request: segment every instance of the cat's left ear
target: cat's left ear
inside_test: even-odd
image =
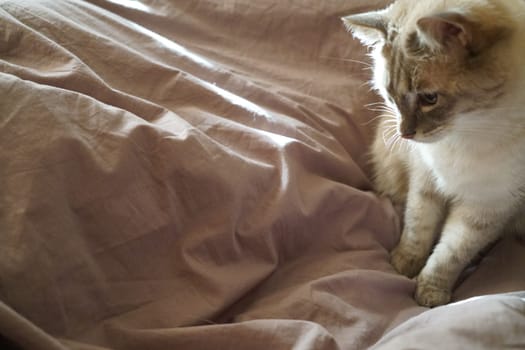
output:
[[[364,45],[371,46],[379,42],[385,40],[387,35],[387,28],[388,22],[383,10],[379,11],[375,11],[347,16],[341,18],[346,28],[352,32],[353,36],[360,40]]]
[[[495,24],[494,21],[489,21],[489,25],[476,22],[461,14],[456,12],[444,12],[418,19],[417,26],[422,33],[427,45],[436,49],[454,52],[467,52],[475,54],[478,53],[493,43],[504,34],[508,30],[504,26]]]
[[[443,49],[450,49],[456,47],[466,48],[472,43],[472,26],[464,16],[458,13],[450,12],[445,12],[421,18],[417,23],[418,27],[426,40],[426,44],[432,47]]]

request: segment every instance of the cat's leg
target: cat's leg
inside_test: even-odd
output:
[[[451,209],[443,228],[440,240],[417,279],[416,301],[421,305],[431,307],[445,304],[449,302],[451,297],[451,291],[459,275],[468,264],[480,251],[499,237],[508,218],[508,211],[502,210],[498,211],[486,210],[460,205]]]
[[[384,135],[390,135],[392,127],[388,119],[382,121],[376,132],[376,136],[372,145],[370,154],[374,172],[374,185],[376,192],[391,199],[395,209],[401,216],[404,210],[408,188],[407,155],[406,150],[408,146],[405,144],[406,140],[401,140],[397,146],[393,146],[386,141]]]
[[[400,273],[409,277],[413,277],[417,275],[423,267],[430,253],[438,231],[438,227],[444,218],[446,206],[444,200],[435,190],[430,174],[424,168],[413,167],[410,176],[410,181],[404,219],[404,229],[398,246],[393,250],[391,260],[393,266]]]

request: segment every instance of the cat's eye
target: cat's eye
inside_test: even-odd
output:
[[[436,93],[419,93],[418,96],[419,104],[422,106],[432,106],[438,103],[438,94]]]

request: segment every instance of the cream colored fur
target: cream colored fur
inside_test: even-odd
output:
[[[484,248],[511,228],[521,231],[523,225],[525,189],[525,0],[399,0],[385,10],[368,14],[367,22],[352,15],[343,19],[348,28],[366,44],[371,46],[371,55],[374,61],[374,86],[385,99],[385,117],[380,124],[371,152],[376,174],[375,182],[378,192],[390,196],[397,205],[405,208],[404,229],[399,245],[392,253],[392,263],[398,271],[410,277],[417,276],[416,300],[423,306],[436,306],[449,302],[454,284],[465,266]],[[404,43],[412,32],[417,32],[422,44],[439,56],[440,44],[421,29],[418,22],[421,18],[453,11],[476,23],[475,29],[484,24],[506,29],[504,38],[496,35],[488,48],[480,54],[486,63],[475,73],[487,76],[486,80],[504,81],[496,96],[485,96],[477,91],[478,80],[450,82],[453,78],[446,78],[446,64],[438,67],[422,86],[460,92],[476,91],[476,96],[456,102],[452,115],[442,127],[427,133],[417,129],[413,139],[406,140],[399,137],[403,116],[387,89],[390,80],[384,48],[386,37],[392,31],[396,31],[396,43]],[[432,64],[422,63],[423,70],[434,68]],[[381,21],[373,23],[374,15]]]

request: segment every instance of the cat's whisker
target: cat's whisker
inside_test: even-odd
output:
[[[377,116],[380,117],[384,119],[385,121],[389,121],[397,123],[398,119],[397,117],[391,114],[387,113],[385,114],[381,114]]]
[[[395,134],[393,134],[393,135],[389,137],[386,144],[387,148],[390,152],[392,149],[392,145],[395,139]]]
[[[382,102],[378,102],[365,105],[366,106],[378,106],[387,108],[393,110],[393,107],[389,105],[383,101]]]
[[[366,81],[368,82],[364,82],[366,83],[362,85],[362,87],[366,85],[369,85],[369,87],[368,91],[370,92],[374,92],[376,89],[373,83],[369,81]]]
[[[379,112],[386,112],[394,115],[396,114],[394,110],[388,108],[382,107],[378,107],[374,108],[369,108],[370,111]]]
[[[359,84],[359,89],[361,89],[367,86],[368,84],[369,88],[368,91],[370,91],[370,92],[374,90],[374,88],[370,81],[367,81],[363,82],[360,86]]]
[[[397,129],[396,128],[391,126],[389,128],[387,125],[387,129],[386,127],[384,131],[383,129],[383,136],[387,135],[391,136],[393,133],[397,132]]]
[[[384,119],[385,126],[387,126],[386,130],[392,130],[397,131],[397,127],[396,129],[397,123],[392,123],[395,121],[388,119]]]
[[[379,119],[382,119],[382,123],[387,124],[397,125],[398,121],[397,122],[397,117],[387,113],[383,113],[374,117],[370,120],[360,125],[365,126],[372,124],[371,123],[375,122]]]
[[[397,118],[398,114],[394,109],[388,108],[384,108],[383,110],[387,113],[391,115],[396,118]]]
[[[397,133],[397,130],[394,128],[387,128],[383,131],[382,135],[383,141],[386,147],[388,148],[389,142],[387,141]]]
[[[405,149],[406,150],[408,150],[407,147],[408,142],[402,139],[400,135],[398,133],[398,137],[397,146],[399,150],[403,150],[403,146]]]
[[[398,144],[401,139],[401,138],[397,132],[390,138],[388,148],[389,148],[389,152],[392,153],[395,149],[395,148]]]
[[[384,112],[384,113],[378,115],[382,118],[386,120],[394,121],[396,122],[398,121],[398,117],[397,116],[392,114],[388,112]]]
[[[368,106],[367,109],[371,111],[386,110],[388,109],[384,106],[379,105],[379,106],[377,105],[375,106]]]
[[[353,59],[344,58],[327,56],[321,56],[318,58],[333,60],[347,62],[362,64],[368,68],[373,68],[373,66],[371,63],[357,60]]]
[[[397,129],[395,128],[387,128],[383,134],[383,140],[387,149],[392,150],[392,146],[394,142],[396,137],[398,136]]]
[[[364,126],[366,126],[372,124],[374,121],[375,123],[378,119],[382,119],[385,117],[382,115],[378,115],[374,117],[368,121],[364,123],[361,124]]]
[[[374,117],[366,122],[362,123],[361,122],[361,126],[368,126],[373,123],[377,121],[379,119],[381,119],[381,116],[378,116]]]
[[[378,105],[387,106],[386,102],[383,100],[379,101],[373,102],[366,104],[364,105],[366,106],[371,106]]]
[[[393,128],[397,130],[397,125],[398,125],[397,121],[388,120],[384,120],[382,123],[383,125]]]
[[[375,111],[381,114],[379,115],[385,116],[389,116],[389,117],[397,119],[397,115],[391,111],[387,110],[377,110]]]
[[[385,105],[385,102],[381,101],[377,102],[375,102],[363,105],[366,107],[368,107],[376,105]]]
[[[384,123],[384,125],[388,131],[393,131],[397,132],[397,121],[395,124],[394,122],[389,120],[385,120]]]

